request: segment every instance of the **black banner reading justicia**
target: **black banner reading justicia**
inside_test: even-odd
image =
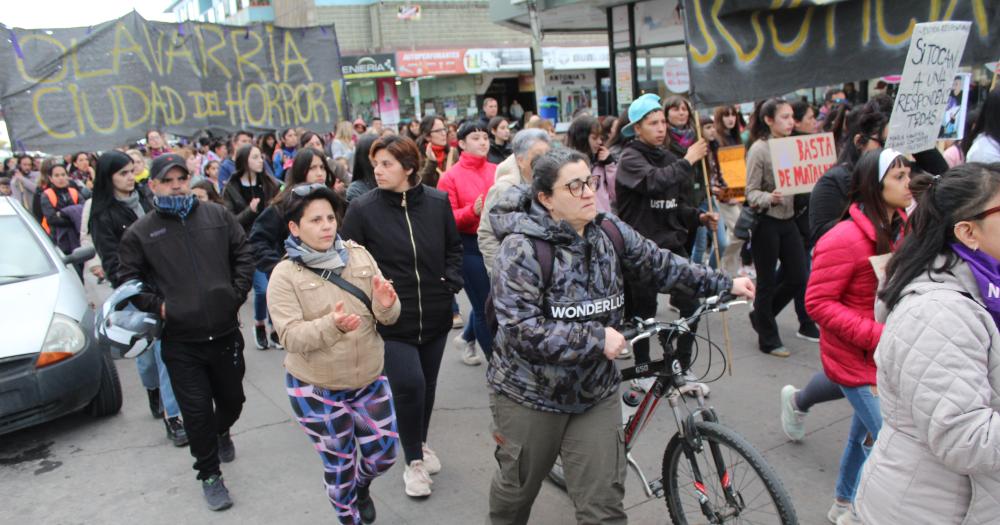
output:
[[[332,129],[343,109],[340,55],[334,27],[284,28],[261,24],[243,27],[191,22],[179,24],[147,21],[135,12],[91,28],[32,30],[5,28],[0,47],[0,100],[15,149],[59,153],[108,149],[140,138],[151,128],[187,137],[205,129],[230,131],[238,129],[262,130],[301,126],[318,130]]]
[[[962,0],[946,2],[931,0],[683,0],[693,98],[699,105],[709,106],[749,101],[789,92],[801,88],[828,85],[901,73],[914,26],[921,22],[948,20],[973,22],[962,60],[963,65],[980,64],[1000,59],[1000,3],[995,0]]]

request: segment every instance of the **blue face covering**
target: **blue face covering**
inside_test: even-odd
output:
[[[182,219],[186,218],[193,208],[196,198],[193,194],[186,195],[154,196],[153,200],[153,204],[156,210],[164,214],[176,216]]]

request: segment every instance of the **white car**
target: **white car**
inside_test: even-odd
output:
[[[122,392],[117,372],[107,349],[98,348],[93,328],[95,313],[88,303],[82,283],[73,265],[93,258],[94,248],[79,248],[70,255],[64,255],[53,243],[31,214],[12,198],[0,196],[0,435],[31,426],[83,409],[95,417],[118,413],[122,403]]]

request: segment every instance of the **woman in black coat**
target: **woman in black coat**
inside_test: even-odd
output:
[[[407,465],[404,472],[405,492],[412,497],[430,496],[430,475],[441,469],[439,458],[427,445],[429,423],[434,404],[436,381],[448,335],[452,327],[452,298],[462,287],[462,245],[447,194],[424,185],[419,182],[420,153],[412,139],[396,136],[386,136],[376,141],[370,150],[377,188],[351,200],[340,234],[364,246],[374,258],[385,277],[393,282],[402,306],[398,321],[392,326],[379,325],[378,330],[385,342],[385,372],[393,392],[400,438]]]

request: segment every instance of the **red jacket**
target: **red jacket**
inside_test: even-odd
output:
[[[851,387],[876,384],[876,368],[874,353],[884,327],[874,319],[874,310],[878,281],[869,258],[876,254],[876,238],[874,226],[855,203],[850,209],[850,220],[842,221],[820,238],[814,251],[812,267],[806,293],[806,307],[809,315],[821,328],[820,346],[822,363],[826,374],[835,384]]]
[[[460,234],[477,235],[480,217],[474,213],[474,204],[478,197],[482,196],[484,200],[487,192],[494,183],[495,177],[496,165],[488,162],[486,157],[477,157],[463,152],[454,166],[443,174],[438,182],[437,189],[447,192],[458,230]]]

